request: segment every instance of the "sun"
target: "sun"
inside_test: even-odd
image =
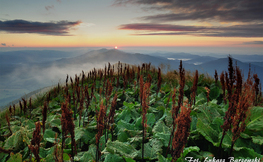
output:
[[[115,49],[118,49],[117,45],[116,47],[115,45]]]

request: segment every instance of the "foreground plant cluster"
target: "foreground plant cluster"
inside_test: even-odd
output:
[[[33,161],[53,161],[57,162],[64,161],[104,161],[111,162],[158,161],[162,162],[175,161],[185,161],[188,156],[200,161],[218,159],[227,159],[231,157],[238,159],[253,159],[257,158],[263,160],[263,109],[260,105],[262,100],[259,80],[256,74],[249,73],[245,81],[242,73],[237,66],[233,67],[232,60],[229,56],[229,63],[228,72],[222,72],[219,79],[215,70],[215,80],[197,72],[191,75],[184,70],[181,62],[178,71],[169,72],[163,75],[160,68],[156,69],[149,64],[142,64],[142,66],[133,66],[119,63],[114,66],[109,64],[105,69],[93,70],[87,74],[76,75],[74,80],[67,76],[65,85],[59,85],[46,94],[33,101],[24,99],[17,105],[10,106],[8,110],[2,113],[1,119],[6,118],[1,122],[0,137],[0,158],[2,162]]]

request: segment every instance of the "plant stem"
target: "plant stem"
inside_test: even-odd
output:
[[[142,147],[142,161],[144,162],[144,145],[145,135],[144,137],[145,132],[144,125],[143,126],[143,134]]]

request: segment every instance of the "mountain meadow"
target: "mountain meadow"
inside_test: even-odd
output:
[[[65,83],[60,83],[49,91],[36,97],[36,99],[22,98],[18,103],[11,106],[0,113],[0,158],[2,162],[18,162],[22,161],[51,162],[71,161],[90,162],[97,161],[115,162],[158,161],[162,162],[179,161],[229,161],[250,159],[250,161],[263,160],[263,116],[262,91],[259,76],[250,70],[246,74],[237,66],[233,66],[233,59],[228,56],[228,71],[214,71],[214,76],[203,74],[198,71],[189,71],[184,69],[182,61],[178,62],[178,70],[169,70],[154,67],[151,63],[144,63],[138,66],[119,62],[113,65],[109,64],[102,69],[94,69],[87,73],[83,73],[71,77],[67,75]]]

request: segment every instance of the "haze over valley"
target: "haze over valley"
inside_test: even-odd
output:
[[[180,60],[183,60],[183,65],[186,70],[192,71],[197,70],[201,73],[208,73],[212,78],[216,69],[220,75],[221,71],[226,71],[228,67],[228,62],[227,55],[202,56],[194,54],[178,52],[154,52],[145,54],[141,53],[135,53],[114,49],[109,49],[101,48],[103,49],[90,50],[83,54],[65,51],[51,50],[28,50],[18,51],[0,52],[0,106],[2,108],[14,100],[19,99],[24,95],[36,90],[53,85],[57,85],[57,83],[64,84],[67,74],[73,78],[75,74],[79,75],[83,71],[87,72],[94,68],[104,68],[105,64],[109,63],[114,64],[119,61],[123,63],[139,65],[143,63],[150,63],[156,67],[160,66],[162,63],[162,71],[178,69]],[[257,73],[260,79],[263,80],[263,55],[232,55],[233,60],[242,70],[246,78],[249,68],[249,64],[250,62],[252,72]],[[23,97],[29,97],[29,95]]]

